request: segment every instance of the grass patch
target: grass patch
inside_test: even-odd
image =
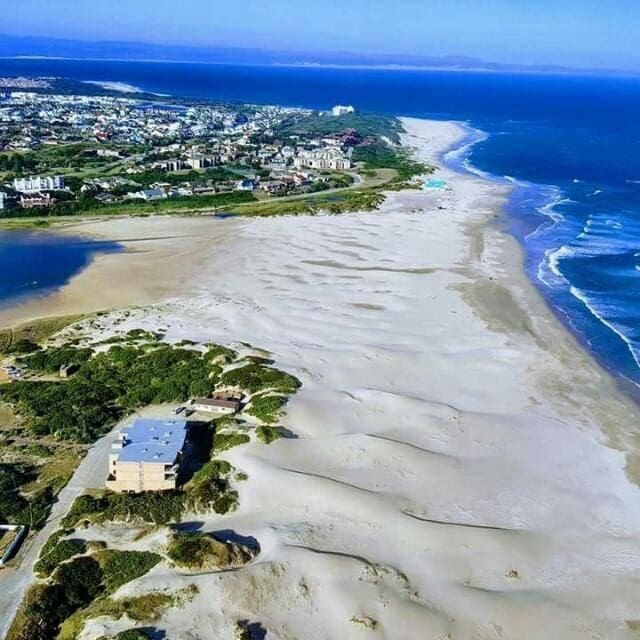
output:
[[[237,206],[229,209],[229,213],[240,215],[259,216],[264,217],[284,215],[299,215],[328,213],[333,214],[376,210],[384,201],[385,197],[380,188],[361,188],[326,194],[318,194],[306,197],[286,200],[276,198],[256,204]]]
[[[213,211],[239,204],[252,202],[256,200],[251,192],[234,191],[212,195],[171,198],[149,202],[141,200],[134,200],[113,204],[101,204],[94,200],[80,200],[64,202],[60,202],[50,209],[48,213],[49,218],[62,217],[80,217],[138,215],[156,215],[176,213],[195,213]],[[16,209],[5,211],[1,218],[25,218],[31,216],[37,216],[42,217],[42,210],[34,209]]]
[[[415,161],[405,149],[393,147],[382,140],[378,140],[372,144],[357,146],[354,151],[354,161],[365,163],[366,170],[385,169],[393,169],[398,174],[385,188],[406,186],[407,181],[415,176],[434,172],[434,168],[423,163]]]
[[[33,493],[27,497],[21,491],[21,487],[38,478],[35,466],[19,464],[0,464],[0,520],[37,529],[43,525],[47,518],[54,495],[51,487],[46,487]]]
[[[206,344],[207,350],[205,354],[206,359],[212,362],[223,363],[228,364],[233,362],[237,359],[238,355],[235,351],[227,347],[213,343]]]
[[[399,142],[403,128],[399,120],[390,116],[367,113],[359,113],[347,114],[337,117],[315,112],[278,128],[278,135],[307,134],[325,136],[342,132],[348,129],[353,129],[363,137],[376,136],[385,136],[395,142]]]
[[[106,608],[109,613],[113,610],[120,615],[127,613],[134,619],[153,618],[156,611],[172,603],[173,597],[154,598],[157,594],[118,601],[107,600],[107,596],[120,586],[143,575],[159,561],[160,557],[151,553],[139,552],[100,551],[95,557],[82,556],[59,565],[47,583],[35,585],[30,588],[9,631],[8,640],[53,640],[59,637],[76,638],[84,625],[87,610]],[[57,542],[53,549],[62,543]]]
[[[79,321],[86,317],[85,315],[69,315],[35,320],[24,323],[12,328],[0,329],[0,353],[15,353],[14,349],[17,344],[28,342],[31,343],[41,343],[71,324]]]

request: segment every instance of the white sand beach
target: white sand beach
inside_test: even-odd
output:
[[[0,314],[1,325],[32,317],[136,305],[116,330],[167,328],[167,340],[244,341],[269,350],[277,365],[297,375],[305,385],[291,403],[284,424],[296,437],[265,445],[255,442],[224,454],[249,479],[239,484],[240,508],[228,516],[196,517],[206,531],[229,530],[257,538],[263,550],[252,564],[237,570],[193,576],[160,565],[143,578],[120,589],[122,594],[197,584],[200,592],[192,601],[167,612],[155,626],[171,638],[214,640],[231,637],[237,619],[262,624],[271,639],[538,640],[632,639],[640,632],[640,452],[639,412],[555,319],[523,274],[518,244],[493,224],[505,197],[504,187],[441,167],[435,176],[447,182],[446,190],[391,193],[379,212],[352,215],[255,219],[154,218],[96,221],[73,230],[123,242],[129,253],[102,256],[59,292]],[[456,123],[405,120],[406,141],[423,160],[434,162],[463,135]],[[96,638],[132,625],[98,619],[86,627],[83,638]],[[99,318],[105,334],[115,330],[108,317]]]

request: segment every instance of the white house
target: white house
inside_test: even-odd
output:
[[[336,117],[351,114],[355,112],[355,108],[350,105],[346,106],[342,105],[335,105],[332,109],[332,115]]]
[[[18,192],[27,194],[38,193],[42,191],[46,191],[63,190],[65,187],[63,176],[47,176],[43,177],[35,176],[30,176],[26,178],[16,178],[13,182],[13,188]]]

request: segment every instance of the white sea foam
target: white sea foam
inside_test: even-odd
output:
[[[112,81],[83,81],[87,84],[95,85],[107,90],[115,91],[123,93],[143,93],[144,90],[136,86],[122,82]]]
[[[588,295],[583,291],[572,285],[569,289],[571,294],[583,304],[587,309],[596,319],[619,337],[625,344],[637,366],[640,368],[640,348],[615,324],[606,318],[604,314],[598,309],[596,303],[589,299]]]

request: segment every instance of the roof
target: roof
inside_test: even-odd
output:
[[[124,445],[118,456],[118,462],[155,462],[167,464],[174,463],[178,454],[183,448],[187,433],[187,420],[170,420],[166,421],[149,419],[136,419],[131,426],[123,428],[121,432],[126,438]]]
[[[215,406],[229,408],[233,408],[237,409],[240,404],[240,400],[231,400],[215,398],[198,398],[194,400],[194,404],[197,405]]]

